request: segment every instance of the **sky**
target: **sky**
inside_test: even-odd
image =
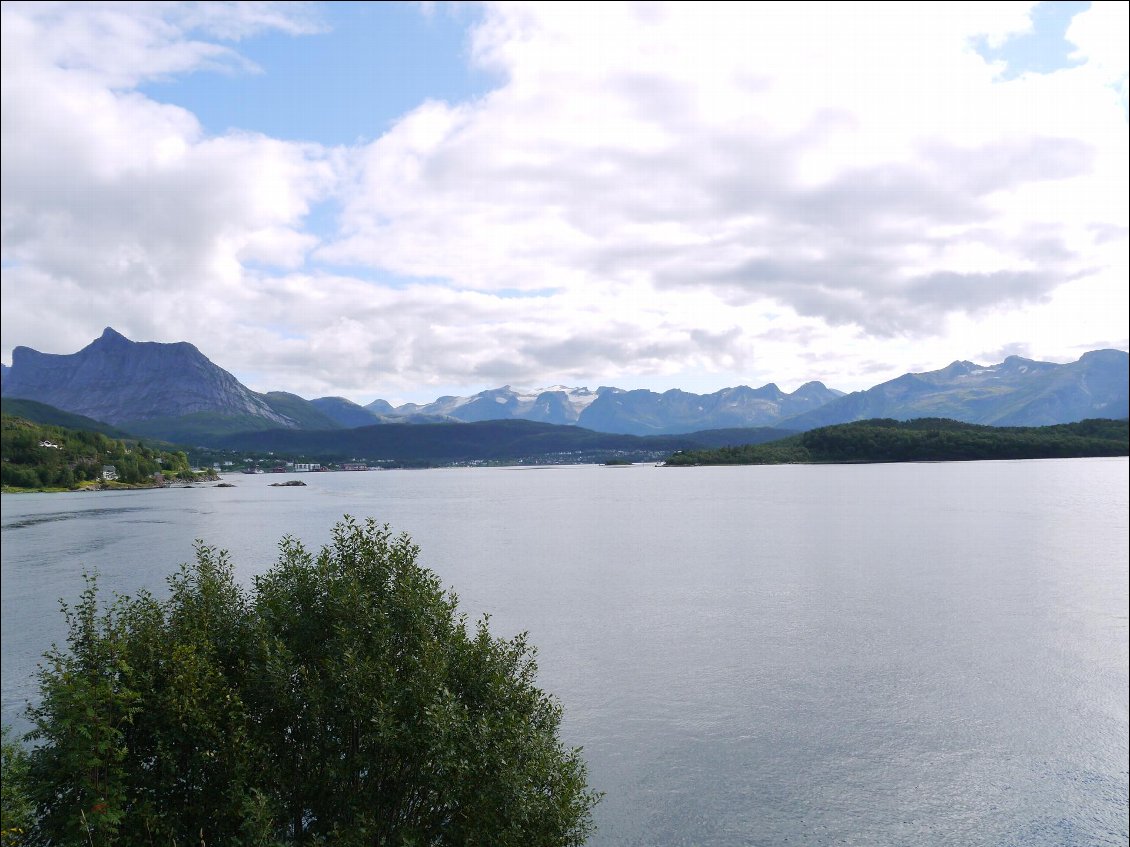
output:
[[[1128,3],[1106,3],[379,3],[2,3],[2,267],[0,359],[21,345],[52,353],[74,353],[111,326],[134,341],[188,341],[254,390],[415,403],[497,387],[602,386],[700,392],[773,382],[788,392],[813,379],[846,392],[962,359],[990,365],[1012,355],[1066,363],[1095,348],[1128,349]]]

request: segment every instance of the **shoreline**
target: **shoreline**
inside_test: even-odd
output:
[[[0,487],[0,494],[54,494],[99,493],[113,491],[152,490],[179,487],[194,487],[199,484],[208,482],[219,483],[224,482],[218,475],[195,480],[180,480],[176,482],[154,483],[136,483],[98,482],[70,488],[56,487],[26,488],[20,488],[7,485]]]

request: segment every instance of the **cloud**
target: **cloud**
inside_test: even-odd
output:
[[[242,71],[258,69],[231,47],[213,40],[236,41],[266,30],[276,30],[295,35],[324,31],[316,6],[309,3],[229,2],[90,2],[79,3],[5,2],[5,72],[27,70],[30,50],[34,49],[36,65],[63,69],[69,74],[114,89],[129,89],[146,80],[199,70]],[[14,60],[8,49],[16,51]]]
[[[1124,110],[1127,104],[1128,80],[1128,67],[1130,60],[1130,21],[1124,3],[1100,0],[1092,3],[1090,8],[1073,19],[1066,33],[1066,39],[1077,46],[1072,57],[1085,62],[1089,71],[1104,81],[1120,94]]]
[[[302,219],[312,204],[327,193],[334,178],[327,151],[250,134],[206,137],[193,115],[178,107],[157,103],[131,90],[117,90],[153,74],[207,68],[227,49],[186,39],[191,26],[233,35],[267,25],[289,29],[303,25],[260,4],[236,8],[225,18],[221,6],[5,5],[3,33],[3,225],[5,327],[24,327],[45,301],[59,312],[103,312],[97,319],[148,338],[188,330],[238,305],[245,264],[253,262],[298,266],[316,239],[302,231]]]
[[[3,342],[68,353],[109,325],[139,339],[188,340],[257,387],[369,399],[450,388],[660,379],[799,383],[811,378],[849,389],[885,368],[924,369],[982,351],[1024,344],[1035,355],[1063,355],[1083,338],[1126,338],[1127,148],[1125,4],[1092,4],[1068,29],[1078,66],[1008,79],[974,50],[975,43],[1001,44],[1031,27],[1026,4],[489,4],[470,32],[470,57],[501,80],[495,89],[467,102],[424,101],[371,143],[333,148],[240,132],[209,136],[190,112],[140,94],[140,83],[188,73],[258,73],[240,50],[241,40],[268,31],[328,38],[318,8],[299,4],[3,4]],[[337,211],[329,230],[308,220],[319,203]]]
[[[767,298],[804,315],[854,323],[877,335],[938,327],[948,312],[1032,303],[1088,267],[1091,228],[1109,223],[1110,209],[1096,208],[1089,194],[1099,173],[1125,183],[1125,168],[1106,168],[1125,145],[1125,123],[1107,114],[1108,142],[1093,134],[1094,114],[1080,125],[1077,87],[1033,77],[1007,84],[969,47],[976,36],[1000,41],[1030,25],[1015,9],[934,6],[861,10],[834,4],[772,10],[740,7],[579,8],[502,5],[476,33],[475,56],[510,80],[507,85],[472,104],[427,103],[359,155],[363,177],[346,199],[347,236],[323,249],[324,257],[446,278],[473,290],[619,285],[643,279],[661,290],[687,285],[728,305]],[[1035,271],[1027,247],[1045,236],[1050,221],[1063,230],[1053,262]],[[1016,199],[1042,192],[1069,202],[1051,211]],[[969,241],[984,264],[971,269],[952,245]]]

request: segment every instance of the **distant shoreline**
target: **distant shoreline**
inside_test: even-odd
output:
[[[942,419],[901,420],[875,419],[814,429],[775,442],[673,453],[665,462],[665,467],[802,464],[872,464],[1065,458],[1122,457],[1130,455],[1130,425],[1126,420],[1098,419],[1039,427],[992,427]]]
[[[87,493],[103,493],[113,491],[151,490],[184,487],[217,487],[201,485],[205,483],[223,483],[219,476],[203,478],[199,480],[179,480],[175,482],[155,483],[135,483],[101,482],[89,483],[72,488],[56,487],[22,488],[5,485],[0,488],[0,494],[64,494]]]

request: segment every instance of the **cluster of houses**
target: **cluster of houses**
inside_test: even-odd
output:
[[[333,470],[356,471],[366,471],[370,469],[367,465],[355,463],[348,463],[333,468],[317,463],[288,463],[266,467],[256,466],[249,466],[243,470],[243,473],[293,473],[316,472],[328,472]],[[221,467],[219,463],[213,463],[213,470],[221,471]]]
[[[101,478],[105,481],[113,481],[118,479],[118,474],[115,466],[107,464],[102,466],[101,473]],[[47,439],[39,441],[39,447],[50,449],[62,449],[62,445],[56,443]]]
[[[341,471],[365,471],[374,470],[369,465],[359,462],[349,462],[340,464],[334,467],[328,467],[319,463],[288,462],[276,464],[272,466],[261,466],[253,464],[253,460],[247,459],[247,465],[242,472],[246,474],[269,473],[295,473]],[[222,463],[213,463],[213,469],[218,472],[224,470],[230,470],[233,463],[229,461]]]

